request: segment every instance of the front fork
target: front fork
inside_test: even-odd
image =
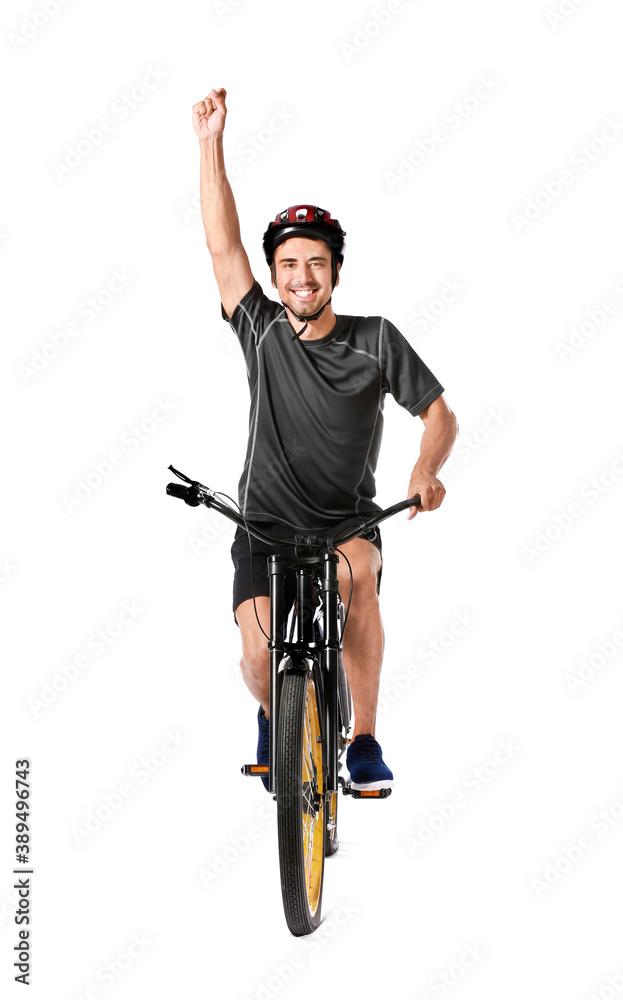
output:
[[[323,679],[324,701],[324,717],[321,721],[325,734],[327,777],[325,792],[329,794],[339,790],[338,775],[338,697],[339,651],[338,613],[339,597],[337,569],[339,558],[336,552],[327,552],[324,556],[323,572],[320,582],[320,591],[324,609],[324,633],[322,645],[318,651]],[[268,558],[270,609],[269,672],[269,791],[275,795],[278,747],[279,711],[282,682],[286,622],[284,592],[284,579],[288,564],[276,555]],[[297,644],[304,656],[307,644],[314,642],[313,622],[312,573],[310,566],[304,564],[297,566],[297,603],[298,609]]]

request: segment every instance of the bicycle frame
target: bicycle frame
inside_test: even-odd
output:
[[[318,662],[322,679],[324,708],[321,723],[323,727],[327,752],[327,779],[325,791],[327,796],[339,790],[338,769],[339,676],[341,641],[339,626],[339,593],[337,567],[339,560],[336,550],[337,546],[355,538],[394,514],[410,507],[420,507],[421,501],[418,494],[377,513],[353,528],[345,530],[341,536],[324,539],[312,534],[298,534],[292,539],[276,539],[218,500],[215,492],[170,466],[170,470],[188,486],[168,483],[167,493],[183,499],[191,506],[205,505],[221,513],[262,541],[280,546],[291,545],[295,553],[293,557],[273,556],[268,557],[270,633],[268,646],[269,654],[269,790],[275,795],[280,697],[284,671],[289,669],[312,670],[314,662]],[[296,640],[289,643],[285,638],[287,618],[285,607],[284,578],[293,568],[296,576]],[[314,582],[324,609],[324,629],[322,643],[315,642],[313,626],[314,610],[313,593]],[[320,552],[323,546],[327,549],[321,558]]]
[[[386,798],[392,787],[367,788],[363,785],[353,788],[348,776],[338,778],[338,759],[348,739],[352,701],[341,656],[342,642],[352,596],[353,572],[344,552],[351,574],[351,592],[345,614],[340,600],[338,575],[339,547],[405,507],[421,506],[418,494],[332,536],[329,529],[293,529],[297,534],[290,539],[275,538],[218,499],[221,495],[169,467],[187,486],[170,482],[166,493],[184,499],[190,506],[206,505],[229,518],[253,535],[284,555],[268,555],[267,566],[269,593],[269,686],[268,767],[262,750],[262,763],[243,765],[242,774],[260,776],[277,802],[277,828],[282,899],[288,928],[296,936],[312,933],[320,923],[325,859],[338,850],[337,812],[339,788],[355,798]],[[291,587],[286,593],[286,581],[295,583],[293,604]],[[264,630],[255,606],[258,627]],[[321,612],[324,626],[321,631],[318,624]]]

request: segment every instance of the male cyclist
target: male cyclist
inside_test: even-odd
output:
[[[293,206],[280,214],[267,228],[262,246],[281,305],[265,296],[251,269],[241,238],[234,197],[226,175],[223,153],[226,90],[215,90],[193,107],[193,124],[200,142],[201,211],[207,242],[222,303],[222,314],[237,334],[245,357],[251,397],[249,437],[246,459],[239,485],[239,502],[244,516],[269,522],[271,533],[291,534],[289,523],[308,529],[327,527],[335,534],[339,528],[376,512],[374,475],[382,434],[382,410],[386,391],[424,424],[420,453],[410,477],[407,497],[420,493],[423,512],[438,508],[446,492],[436,475],[449,456],[458,431],[456,419],[443,398],[443,387],[393,325],[383,318],[335,315],[331,303],[333,290],[339,282],[345,233],[327,211],[308,205]],[[345,763],[354,789],[390,788],[394,779],[374,735],[384,637],[378,598],[382,564],[380,533],[377,529],[342,546],[351,565],[354,583],[347,629],[344,636],[344,663],[353,698],[354,728]],[[269,631],[267,557],[270,551],[254,540],[252,560],[246,532],[239,528],[231,550],[235,569],[233,609],[242,637],[241,669],[247,686],[259,703],[258,763],[268,763],[269,660],[266,639],[258,626],[252,599],[253,586],[259,619],[265,631]],[[350,574],[342,559],[338,567],[341,594],[349,593]]]

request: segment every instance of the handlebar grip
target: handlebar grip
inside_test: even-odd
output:
[[[196,497],[192,486],[187,486],[177,483],[169,483],[166,488],[166,494],[183,499],[189,505],[194,506],[198,506],[200,502]]]

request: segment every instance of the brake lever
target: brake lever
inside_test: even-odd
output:
[[[190,485],[195,485],[195,483],[188,477],[174,468],[172,465],[169,465],[169,470],[173,472],[179,479],[185,482]]]
[[[216,493],[215,491],[206,487],[198,481],[191,480],[190,478],[177,470],[171,465],[168,466],[169,470],[173,472],[178,478],[193,487],[193,488],[199,496],[215,497]]]

